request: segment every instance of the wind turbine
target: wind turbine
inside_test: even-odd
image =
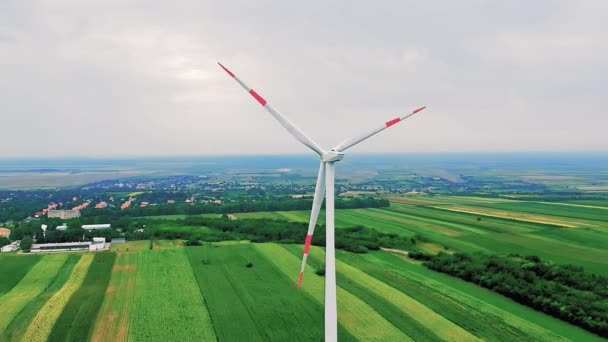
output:
[[[301,267],[297,283],[298,290],[302,281],[304,271],[321,205],[325,196],[326,200],[326,247],[325,298],[325,341],[337,341],[337,310],[334,231],[335,227],[334,209],[335,189],[335,163],[343,159],[345,150],[398,123],[421,111],[427,107],[421,107],[403,116],[397,117],[363,134],[346,140],[329,150],[324,150],[272,106],[261,96],[256,91],[249,87],[239,78],[222,64],[218,62],[219,66],[225,71],[237,82],[287,130],[298,140],[320,156],[320,163],[315,190],[308,230],[304,246]]]

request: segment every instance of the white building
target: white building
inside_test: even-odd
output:
[[[94,237],[89,249],[90,250],[92,251],[97,250],[103,250],[105,247],[105,238],[101,237]]]
[[[0,250],[2,252],[11,252],[16,250],[18,246],[18,242],[13,242],[13,243],[2,247]]]
[[[34,253],[40,252],[61,251],[72,251],[85,250],[89,250],[92,243],[87,241],[88,242],[72,242],[54,243],[36,244],[32,244],[30,251]]]
[[[92,242],[88,241],[80,242],[73,242],[53,243],[37,244],[33,244],[30,251],[34,253],[41,252],[68,251],[87,251],[85,250],[93,251],[102,250],[106,248],[105,238],[101,237],[94,237]]]
[[[82,229],[89,230],[94,230],[107,229],[111,229],[111,224],[93,224],[89,225],[82,225]]]

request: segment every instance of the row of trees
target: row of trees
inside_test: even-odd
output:
[[[543,261],[535,256],[524,257],[517,255],[503,256],[480,254],[469,255],[457,253],[452,255],[441,253],[435,256],[422,253],[410,253],[410,257],[423,260],[428,268],[455,276],[490,289],[523,304],[608,338],[608,278],[585,272],[582,267],[570,265],[558,265]]]
[[[245,212],[278,211],[309,210],[312,205],[312,198],[293,198],[289,196],[284,196],[280,197],[275,197],[258,200],[251,200],[239,199],[235,202],[225,202],[220,205],[212,203],[191,205],[187,204],[163,204],[152,206],[142,207],[134,206],[126,209],[121,213],[133,216],[152,216],[181,214],[186,215],[195,215],[209,213],[215,213],[219,214]],[[336,208],[341,209],[370,208],[388,207],[391,203],[387,200],[378,198],[369,197],[365,198],[353,198],[349,199],[337,198],[335,204]]]
[[[176,239],[188,239],[192,245],[196,241],[216,241],[245,239],[257,242],[274,242],[302,244],[307,231],[307,223],[265,219],[245,219],[231,220],[224,218],[191,217],[180,220],[148,220],[147,225],[151,229],[141,238]],[[371,250],[377,250],[381,247],[408,249],[413,247],[412,241],[396,234],[387,234],[362,226],[357,227],[337,229],[335,238],[336,248],[342,249],[357,253],[365,253]],[[317,226],[312,245],[325,246],[325,225]],[[183,230],[174,230],[166,229],[167,224],[179,227],[207,227],[204,233],[195,229]],[[162,225],[164,229],[153,229]]]

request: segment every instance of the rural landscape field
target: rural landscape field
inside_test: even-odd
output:
[[[0,341],[288,341],[322,341],[323,335],[324,265],[324,214],[322,210],[300,290],[296,289],[304,232],[311,211],[297,208],[309,197],[279,194],[310,191],[305,178],[284,179],[284,174],[265,171],[219,171],[208,173],[228,180],[178,178],[186,190],[162,190],[166,178],[175,183],[173,176],[158,175],[133,182],[157,182],[156,189],[129,190],[113,186],[130,179],[65,188],[71,198],[74,192],[91,199],[124,196],[123,202],[136,197],[151,202],[167,196],[189,198],[188,190],[223,200],[222,205],[201,204],[195,213],[191,203],[125,208],[83,209],[82,223],[105,220],[115,225],[107,239],[129,236],[125,243],[113,243],[108,250],[98,252],[0,253]],[[589,182],[589,175],[578,175],[564,180],[536,170],[543,182],[530,182],[528,171],[508,175],[476,170],[477,189],[453,191],[454,186],[475,185],[471,180],[447,180],[456,171],[446,168],[441,178],[432,171],[387,168],[360,179],[361,174],[351,174],[346,182],[341,180],[339,202],[345,208],[336,210],[337,243],[338,325],[340,341],[602,341],[606,336],[601,329],[602,312],[592,320],[600,325],[575,324],[560,316],[529,305],[479,280],[473,280],[433,268],[425,258],[447,256],[454,265],[464,256],[493,256],[507,260],[536,260],[537,265],[573,265],[600,282],[608,276],[608,200],[602,191],[576,190]],[[17,233],[37,232],[40,222],[55,223],[52,218],[9,223]],[[580,294],[607,303],[602,291],[587,290]],[[46,231],[46,240],[68,238],[63,231]],[[417,184],[417,191],[388,191],[403,184]],[[252,178],[264,186],[265,196],[250,186]],[[246,191],[236,189],[241,182],[251,188]],[[264,212],[262,206],[279,208]],[[237,211],[231,202],[241,203]],[[227,211],[216,211],[224,205]]]
[[[564,1],[289,1],[0,0],[0,342],[289,342],[293,341],[464,342],[608,342],[608,152],[606,98],[608,74],[608,0]]]
[[[46,256],[1,256],[4,290],[2,298],[2,341],[75,341],[89,339],[95,341],[202,340],[254,341],[317,340],[322,338],[323,278],[315,274],[314,269],[322,264],[323,252],[321,248],[313,248],[313,258],[302,290],[295,291],[295,272],[298,268],[301,249],[296,246],[270,243],[256,244],[245,242],[221,243],[198,247],[185,247],[166,241],[156,241],[150,250],[148,240],[124,244],[110,252],[94,255]],[[600,341],[600,337],[513,302],[506,298],[462,281],[428,270],[398,254],[376,252],[362,255],[338,253],[340,340],[430,341],[445,340],[548,340]],[[28,259],[25,272],[13,275],[5,268],[13,258]],[[254,266],[250,268],[244,267],[249,260]]]

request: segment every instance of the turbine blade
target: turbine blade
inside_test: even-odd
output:
[[[319,145],[306,135],[297,127],[292,123],[282,114],[275,109],[261,96],[254,90],[248,87],[244,82],[228,69],[220,63],[218,62],[219,66],[224,70],[244,88],[249,94],[273,116],[279,123],[299,141],[320,155],[323,155],[324,151],[319,146]]]
[[[361,142],[382,131],[389,127],[394,125],[425,109],[427,107],[421,107],[414,110],[406,115],[392,119],[386,122],[380,127],[374,129],[359,136],[345,140],[340,144],[336,146],[333,150],[341,152]]]
[[[325,195],[325,163],[321,162],[320,164],[315,191],[311,213],[308,230],[305,241],[303,252],[303,256],[301,264],[301,267],[297,283],[297,288],[299,289],[301,284],[312,239],[316,225],[322,202]]]

